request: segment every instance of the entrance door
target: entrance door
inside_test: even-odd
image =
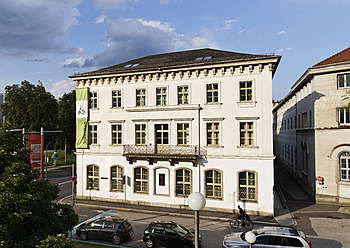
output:
[[[155,194],[168,195],[169,195],[169,170],[164,168],[160,168],[155,170]]]
[[[168,124],[156,124],[155,127],[155,135],[156,135],[155,139],[156,149],[156,153],[161,154],[168,154],[169,152],[169,129]]]

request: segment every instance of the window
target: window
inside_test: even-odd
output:
[[[248,102],[252,101],[252,81],[242,81],[239,83],[240,87],[240,102]]]
[[[338,111],[338,115],[339,125],[349,125],[350,123],[350,109],[348,108],[339,108]]]
[[[112,145],[118,145],[122,144],[122,124],[114,124],[111,126],[112,130]]]
[[[147,194],[148,192],[148,169],[142,167],[138,167],[134,169],[134,192],[137,193],[142,193]]]
[[[342,152],[339,157],[340,171],[340,180],[349,181],[350,179],[350,152]]]
[[[206,193],[206,197],[209,198],[222,198],[222,174],[220,171],[216,170],[209,170],[205,172],[205,177]]]
[[[87,189],[90,190],[99,190],[99,167],[95,165],[90,165],[88,166],[87,167]]]
[[[98,108],[98,93],[96,92],[90,92],[90,107],[91,109],[95,109]]]
[[[211,83],[213,84],[208,84],[206,85],[207,97],[207,103],[218,103],[219,101],[219,94],[218,83]]]
[[[219,145],[219,127],[219,123],[207,123],[207,145]]]
[[[175,191],[176,196],[189,196],[191,193],[191,170],[185,169],[179,169],[177,170],[176,171],[176,193]]]
[[[240,146],[253,146],[254,144],[254,133],[253,122],[241,122],[240,125]]]
[[[301,123],[303,128],[307,127],[307,112],[303,113],[302,112],[301,119]]]
[[[178,123],[177,126],[177,141],[178,145],[188,145],[189,143],[189,124],[187,123]]]
[[[90,144],[97,144],[98,140],[97,139],[98,135],[97,130],[97,125],[91,125],[89,126],[90,128]]]
[[[256,173],[247,171],[244,171],[239,173],[239,200],[242,201],[257,201],[257,190]]]
[[[123,168],[119,166],[112,166],[110,172],[111,173],[110,178],[111,176],[110,187],[111,191],[123,191],[123,178],[124,174],[123,172]]]
[[[341,74],[337,75],[337,78],[338,88],[350,87],[350,73],[346,73],[348,74]]]
[[[161,88],[156,88],[156,105],[158,106],[162,106],[167,105],[167,88],[165,87],[159,87]]]
[[[135,127],[135,144],[138,145],[146,145],[146,124],[136,124]]]
[[[181,105],[189,104],[189,93],[188,88],[189,90],[188,86],[178,86],[178,104]]]
[[[113,90],[112,93],[112,108],[120,108],[121,106],[122,97],[121,96],[121,90]]]
[[[136,92],[136,106],[146,106],[146,89],[137,89]]]

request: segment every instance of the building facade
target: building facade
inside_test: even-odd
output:
[[[274,109],[274,147],[275,153],[294,173],[299,182],[316,202],[339,204],[350,204],[350,114],[349,110],[350,96],[350,47],[308,69],[292,87],[288,94]]]
[[[99,70],[70,76],[76,83],[77,89],[88,89],[89,99],[88,121],[89,139],[87,148],[76,148],[78,182],[77,187],[77,198],[114,201],[145,205],[188,208],[187,198],[191,192],[201,192],[206,197],[208,209],[231,212],[239,203],[249,211],[265,215],[273,215],[273,188],[274,184],[273,165],[274,160],[272,136],[272,78],[280,60],[280,56],[270,55],[253,55],[209,49],[194,50],[148,56]]]

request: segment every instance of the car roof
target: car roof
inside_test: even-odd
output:
[[[303,232],[295,230],[295,229],[287,227],[275,227],[267,226],[269,227],[264,227],[256,229],[253,232],[257,234],[271,234],[278,235],[299,236],[305,236],[303,233]]]
[[[167,227],[172,226],[170,227],[175,226],[178,224],[172,221],[154,221],[150,223],[149,226],[165,226]]]

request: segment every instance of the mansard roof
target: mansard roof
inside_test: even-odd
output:
[[[336,64],[346,62],[350,62],[350,47],[349,47],[330,57],[320,62],[313,66],[313,67],[320,66],[324,66],[332,64]]]
[[[247,54],[206,48],[204,49],[191,50],[176,52],[153,55],[148,56],[132,60],[108,67],[94,71],[73,75],[75,76],[70,76],[71,78],[83,76],[93,76],[109,74],[139,72],[153,70],[175,69],[184,67],[195,66],[208,65],[222,63],[236,62],[257,60],[262,59],[277,58],[278,63],[281,57],[276,55],[263,55]]]

